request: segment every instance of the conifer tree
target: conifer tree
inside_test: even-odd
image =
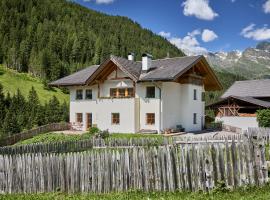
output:
[[[40,110],[40,104],[38,96],[36,91],[33,86],[29,92],[27,106],[28,117],[27,120],[27,128],[29,129],[35,126],[36,125],[38,125],[38,114]]]

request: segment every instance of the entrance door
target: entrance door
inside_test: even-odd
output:
[[[88,129],[92,127],[92,113],[87,113],[86,116],[86,128]]]

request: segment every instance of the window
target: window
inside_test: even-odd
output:
[[[149,125],[154,125],[155,123],[155,113],[147,113],[146,116],[146,124]]]
[[[155,87],[153,86],[149,87],[146,87],[146,98],[155,98]]]
[[[197,113],[193,113],[193,124],[197,124]]]
[[[115,97],[113,98],[120,97],[133,97],[134,95],[134,89],[132,88],[111,88],[110,91],[110,97]]]
[[[127,88],[127,96],[130,97],[134,96],[134,89],[132,88]]]
[[[193,99],[196,100],[197,100],[197,90],[196,89],[192,90],[194,91],[193,94]]]
[[[112,113],[112,124],[113,124],[117,125],[120,124],[120,114],[118,113]]]
[[[117,89],[115,88],[111,88],[110,91],[110,97],[117,97]]]
[[[118,97],[125,97],[125,90],[127,89],[123,88],[119,88],[118,91]]]
[[[76,90],[76,99],[78,100],[82,100],[83,98],[83,90]]]
[[[85,92],[85,99],[92,99],[92,90],[91,89],[87,89]]]
[[[81,113],[76,113],[76,122],[81,123],[83,122],[83,114]]]

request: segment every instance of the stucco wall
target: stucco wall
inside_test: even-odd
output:
[[[179,83],[169,82],[164,82],[162,85],[162,130],[170,128],[176,128],[176,125],[181,125],[182,123],[181,114],[183,107],[181,100],[181,86]]]
[[[159,126],[160,128],[160,101],[159,94],[160,92],[158,88],[156,86],[155,89],[155,98],[146,98],[146,87],[149,86],[155,86],[151,83],[142,83],[136,85],[136,97],[139,98],[139,107],[140,113],[139,115],[140,129],[153,130],[155,130],[159,131],[160,130]],[[153,125],[148,125],[146,122],[146,114],[149,113],[155,113],[155,124]]]
[[[243,130],[247,130],[250,127],[258,127],[257,117],[221,117],[216,117],[216,121],[222,121],[223,123],[224,124],[240,128]]]
[[[92,113],[93,123],[97,125],[101,130],[109,129],[110,132],[124,132],[126,133],[137,132],[142,129],[155,130],[159,131],[168,128],[176,128],[176,125],[182,125],[186,131],[194,131],[201,130],[202,126],[202,120],[204,117],[204,102],[201,101],[201,93],[204,87],[187,84],[182,85],[177,83],[167,82],[154,84],[152,83],[140,83],[136,85],[136,98],[110,99],[97,99],[97,85],[90,87],[70,87],[70,122],[76,122],[76,113],[83,113],[84,131],[86,128],[86,113]],[[133,85],[132,81],[128,80],[124,80],[122,81],[105,81],[105,83],[100,86],[101,90],[101,96],[105,97],[109,97],[110,93],[110,88],[119,87],[132,87]],[[92,89],[93,100],[76,100],[76,89],[83,89],[83,97],[85,94],[85,89]],[[155,86],[155,98],[146,98],[146,86]],[[115,113],[120,113],[120,125],[111,125],[111,113]],[[146,122],[146,113],[155,113],[155,124],[149,126]],[[197,100],[193,100],[193,89],[197,89]],[[197,113],[197,124],[193,124],[193,113]],[[161,101],[160,98],[160,92],[159,88],[161,88]]]
[[[181,108],[182,106],[181,115],[182,125],[185,129],[187,131],[197,131],[202,130],[202,128],[204,121],[204,103],[201,98],[201,95],[203,91],[203,87],[201,86],[189,84],[182,84],[181,87]],[[197,124],[193,124],[193,113],[197,113]],[[195,88],[197,91],[197,100],[194,100],[193,96],[193,92]]]
[[[136,132],[135,127],[135,98],[119,99],[97,99],[97,88],[96,85],[93,89],[93,96],[94,96],[93,100],[75,100],[76,96],[76,88],[70,88],[70,100],[71,98],[70,107],[70,122],[76,122],[76,113],[83,113],[83,130],[86,130],[86,113],[92,113],[93,124],[97,124],[98,128],[102,130],[109,129],[110,132],[132,133]],[[120,113],[120,125],[113,125],[111,122],[111,113]]]

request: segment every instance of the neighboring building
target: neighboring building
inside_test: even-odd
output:
[[[266,109],[270,108],[270,79],[265,79],[261,80],[236,81],[222,96],[220,101],[219,101],[206,107],[215,110],[216,116],[216,121],[222,121],[226,125],[228,125],[240,128],[243,130],[247,130],[250,127],[258,127],[258,124],[256,115],[256,111],[260,109]]]
[[[70,91],[70,121],[74,128],[80,130],[86,130],[93,125],[103,130],[107,129],[111,132],[130,133],[135,133],[141,131],[152,131],[161,132],[168,129],[175,129],[182,126],[186,131],[199,131],[204,127],[205,105],[202,94],[206,91],[220,90],[222,87],[214,73],[203,56],[191,56],[153,60],[150,55],[144,54],[142,58],[142,62],[134,61],[134,54],[129,54],[128,59],[112,56],[107,60],[98,66],[92,66],[53,82],[49,85],[56,86],[67,87]]]

